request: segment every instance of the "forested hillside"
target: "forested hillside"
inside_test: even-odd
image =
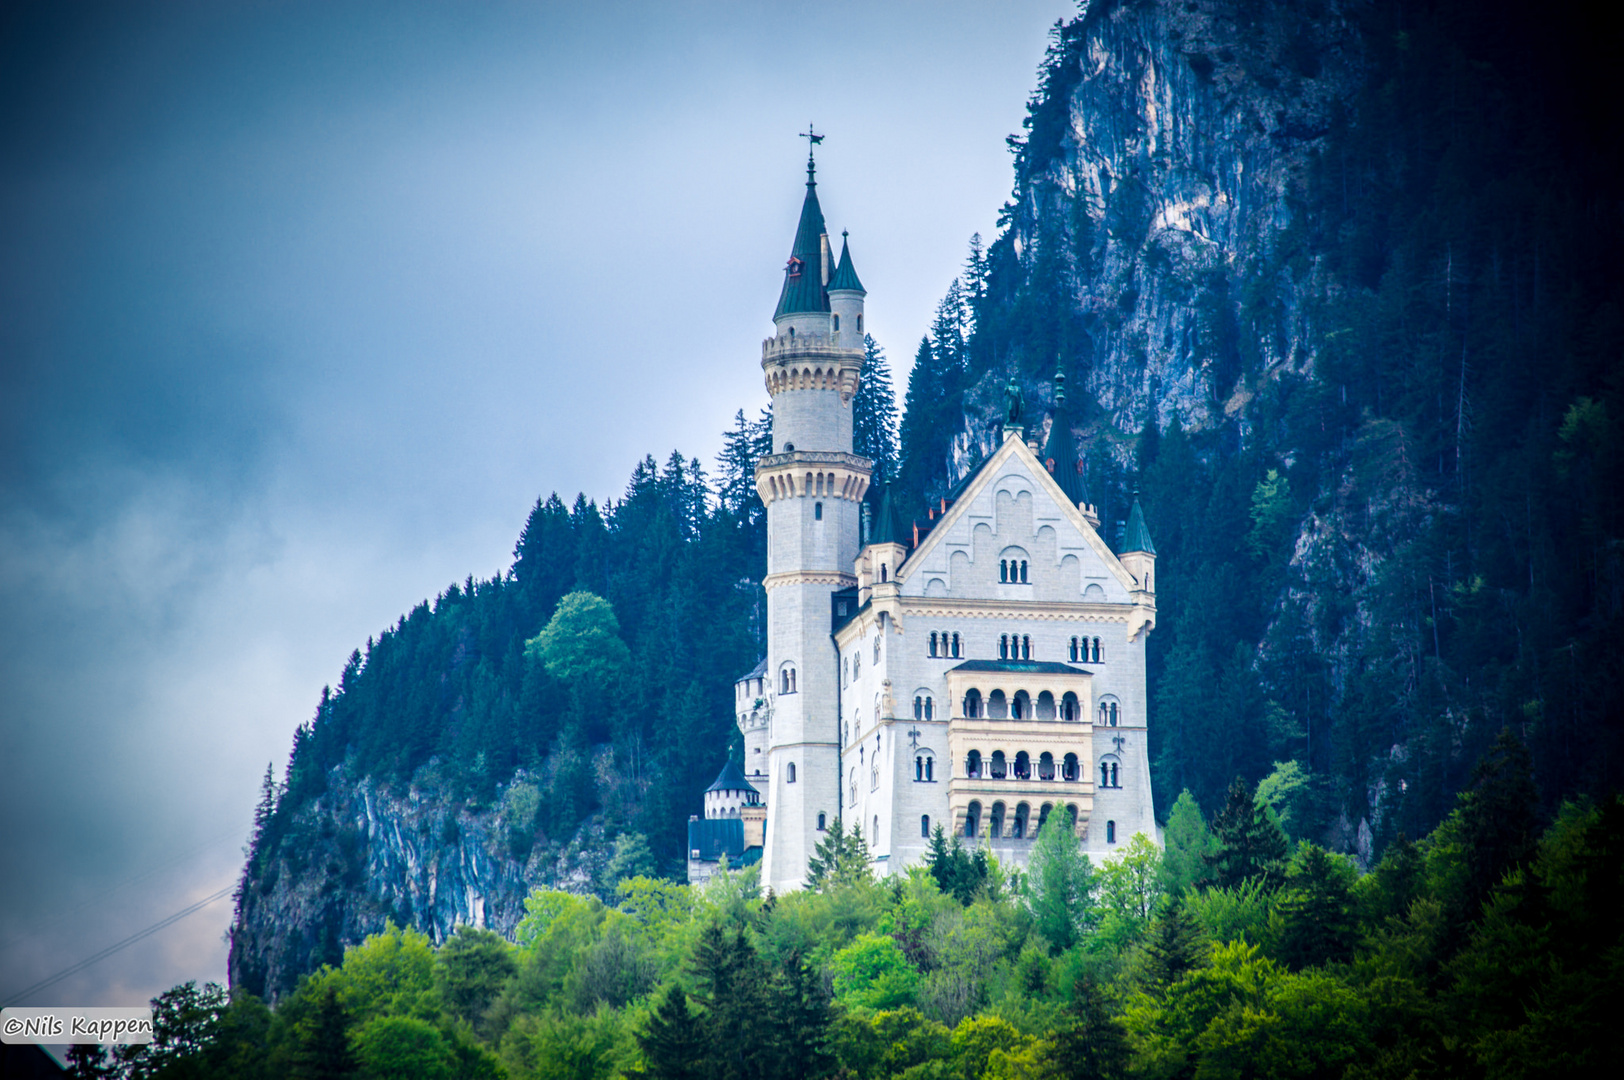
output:
[[[1255,781],[1280,761],[1298,761],[1313,781],[1303,811],[1317,839],[1369,859],[1400,834],[1421,835],[1439,821],[1479,753],[1508,724],[1530,748],[1546,802],[1620,785],[1623,639],[1624,339],[1619,93],[1604,83],[1610,37],[1578,10],[1501,3],[1100,2],[1054,32],[1022,135],[1010,137],[1017,177],[1000,236],[984,249],[978,236],[916,357],[902,427],[903,479],[922,506],[991,449],[1003,385],[1014,375],[1041,416],[1058,365],[1068,376],[1090,492],[1114,542],[1132,489],[1139,488],[1158,551],[1160,622],[1150,641],[1154,778],[1161,811],[1185,786],[1210,805],[1237,774]]]
[[[1162,816],[1184,789],[1208,809],[1224,805],[1235,778],[1279,786],[1292,833],[1369,866],[1442,822],[1478,759],[1507,728],[1530,754],[1544,821],[1569,797],[1620,787],[1624,363],[1618,96],[1606,82],[1608,39],[1575,13],[1498,4],[1239,0],[1098,3],[1056,29],[1014,151],[1015,188],[991,243],[978,240],[914,358],[899,435],[877,346],[859,406],[859,451],[882,463],[921,508],[991,449],[1005,382],[1024,387],[1032,437],[1043,435],[1056,369],[1067,373],[1088,488],[1112,544],[1137,487],[1159,552],[1159,625],[1150,638],[1154,779]],[[733,741],[731,683],[760,657],[763,516],[750,479],[767,421],[740,416],[712,475],[682,454],[640,465],[620,500],[538,500],[506,575],[452,586],[358,649],[297,739],[282,784],[269,777],[233,928],[233,985],[274,998],[391,921],[443,940],[469,920],[516,933],[535,885],[616,901],[617,882],[679,871],[682,827]],[[588,658],[546,646],[554,618],[603,645]],[[577,590],[608,602],[559,604]]]

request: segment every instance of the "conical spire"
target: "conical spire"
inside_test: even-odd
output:
[[[855,271],[849,252],[848,233],[842,231],[842,250],[836,271],[828,286],[829,291],[852,290],[866,295],[866,291],[863,287]]]
[[[1142,552],[1153,555],[1155,551],[1148,530],[1136,489],[1124,535],[1123,553]]]
[[[785,279],[774,318],[796,313],[825,312],[830,310],[823,279],[823,258],[828,243],[825,223],[817,197],[814,166],[809,155],[807,189],[789,261],[785,268]]]
[[[909,539],[895,512],[890,484],[886,484],[881,490],[880,498],[868,542],[872,544],[907,544]]]
[[[1043,463],[1074,506],[1087,502],[1081,461],[1076,452],[1069,413],[1065,407],[1065,374],[1058,368],[1055,377],[1055,403],[1048,440],[1043,452]]]

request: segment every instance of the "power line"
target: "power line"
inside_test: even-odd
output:
[[[244,830],[241,826],[234,826],[196,846],[155,864],[67,909],[32,928],[15,932],[0,940],[0,952],[4,952],[53,928],[87,908],[102,902],[116,893],[147,880],[228,839],[243,834]]]
[[[211,904],[232,894],[236,885],[230,885],[211,895],[202,899],[75,964],[11,996],[3,1005],[10,1006],[70,976],[79,972],[112,955],[160,931]]]

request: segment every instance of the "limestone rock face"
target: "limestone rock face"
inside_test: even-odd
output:
[[[1093,422],[1130,434],[1154,414],[1164,426],[1175,410],[1186,428],[1203,429],[1243,414],[1258,381],[1282,370],[1309,371],[1314,297],[1325,288],[1316,265],[1293,244],[1298,201],[1317,152],[1360,88],[1363,74],[1359,33],[1349,17],[1359,0],[1325,0],[1309,4],[1168,0],[1097,2],[1064,34],[1062,59],[1050,77],[1050,102],[1035,115],[1019,164],[1009,239],[1027,277],[1068,282],[1081,333],[1055,346],[1080,358],[1081,390],[1099,406]],[[966,462],[994,445],[990,424],[1005,373],[993,371],[967,393]],[[1024,375],[1030,416],[1041,417],[1054,360],[1034,357]]]
[[[302,974],[341,960],[343,950],[392,924],[411,926],[441,943],[463,924],[489,928],[511,939],[524,913],[524,900],[535,886],[589,893],[601,872],[606,847],[601,836],[581,835],[563,848],[529,849],[527,831],[515,825],[533,818],[535,790],[520,772],[489,807],[475,808],[426,782],[398,792],[371,778],[354,779],[340,766],[329,775],[327,792],[299,811],[292,824],[247,871],[231,936],[230,983],[274,1001],[291,992]]]

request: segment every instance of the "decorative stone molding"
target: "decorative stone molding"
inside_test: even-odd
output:
[[[873,462],[855,454],[821,451],[793,451],[764,456],[758,461],[755,471],[757,491],[765,505],[785,498],[808,497],[837,498],[860,503],[869,485]]]
[[[862,349],[841,348],[829,335],[814,333],[796,335],[781,335],[763,340],[762,361],[766,387],[771,396],[788,390],[815,389],[839,391],[844,404],[857,392],[863,360]]]
[[[846,588],[855,584],[855,578],[850,575],[836,572],[788,571],[767,575],[763,580],[763,587],[768,591],[786,585],[831,585],[837,588]]]

